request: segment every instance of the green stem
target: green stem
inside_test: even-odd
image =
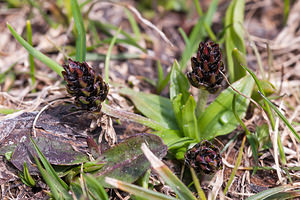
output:
[[[196,113],[197,119],[198,119],[200,115],[204,112],[206,106],[209,93],[208,91],[203,89],[199,89],[198,98],[197,104],[196,107]]]

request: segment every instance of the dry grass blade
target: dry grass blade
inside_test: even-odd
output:
[[[120,3],[112,2],[111,0],[111,3],[119,5],[124,7],[131,11],[136,17],[138,20],[158,33],[163,40],[172,47],[174,47],[173,43],[169,40],[165,34],[160,30],[152,23],[148,20],[143,17],[137,9],[130,5],[125,3]]]

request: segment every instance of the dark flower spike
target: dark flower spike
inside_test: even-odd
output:
[[[204,172],[206,174],[210,174],[214,173],[219,170],[222,169],[222,158],[219,152],[219,149],[212,144],[211,142],[205,140],[197,144],[187,151],[185,155],[185,163],[189,166],[194,168],[196,173]]]
[[[101,111],[101,104],[106,98],[109,90],[109,86],[103,81],[102,77],[98,74],[96,75],[95,71],[85,62],[82,63],[68,59],[68,64],[64,64],[63,67],[65,71],[62,72],[64,79],[67,83],[66,89],[68,93],[75,97],[75,103],[79,106],[86,110],[93,111]]]
[[[221,87],[221,83],[223,80],[223,75],[219,72],[224,70],[224,65],[221,59],[222,57],[219,45],[211,41],[205,43],[201,42],[198,49],[197,53],[197,57],[191,57],[192,72],[187,73],[187,76],[191,85],[197,88],[205,89],[212,93],[216,93]]]

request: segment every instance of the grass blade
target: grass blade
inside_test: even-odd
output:
[[[40,150],[34,140],[30,137],[30,139],[39,157],[45,168],[48,173],[50,173],[51,177],[52,175],[56,181],[60,184],[67,190],[68,190],[68,186],[63,180],[59,178],[57,174],[51,165],[47,160],[46,158]]]
[[[79,6],[77,0],[71,0],[71,7],[74,20],[76,29],[78,34],[77,36],[76,43],[76,60],[80,62],[82,62],[86,60],[86,34],[84,25]]]
[[[206,197],[204,192],[201,187],[199,180],[195,171],[192,167],[190,169],[192,176],[195,187],[201,200],[206,200]]]
[[[277,108],[271,101],[260,92],[259,92],[262,97],[267,103],[267,104],[271,106],[272,108],[278,115],[288,127],[294,135],[300,144],[300,137],[299,135],[293,127],[288,121],[286,118]]]
[[[194,5],[195,3],[196,10],[199,16],[199,17],[203,16],[203,13],[199,0],[194,0]]]
[[[240,149],[235,165],[233,169],[229,180],[224,190],[224,195],[226,194],[234,178],[238,168],[240,165],[242,158],[243,151],[246,139],[246,136],[244,136],[242,142]]]
[[[110,45],[109,46],[105,60],[105,82],[108,83],[109,83],[109,68],[110,58],[112,50],[113,47],[116,41],[117,37],[119,34],[121,30],[121,27],[119,27],[119,28],[111,41]]]
[[[254,73],[248,68],[242,65],[241,65],[252,77],[254,80],[258,88],[259,92],[265,96],[265,95],[262,85],[261,86],[260,82]],[[265,109],[268,114],[271,124],[273,131],[275,126],[275,121],[273,117],[273,115],[268,103],[266,103],[266,100],[264,101],[266,105],[265,106],[266,108]]]
[[[161,193],[156,192],[142,187],[131,184],[117,180],[112,178],[106,177],[105,181],[109,184],[119,189],[135,195],[136,196],[146,199],[157,200],[175,200],[175,198],[165,195]]]
[[[246,135],[251,146],[252,152],[253,152],[253,156],[255,161],[255,165],[256,165],[253,171],[253,173],[254,175],[257,169],[258,159],[258,152],[254,142],[251,136],[252,136],[248,129],[244,123],[240,118],[238,115],[237,111],[236,110],[236,93],[233,98],[232,105],[232,109],[235,117],[240,124],[242,126],[246,133]]]
[[[54,177],[50,171],[44,169],[41,164],[37,157],[34,156],[35,161],[40,172],[47,185],[48,185],[52,193],[52,195],[56,198],[54,199],[59,199],[72,200],[72,198],[67,189]]]
[[[290,0],[284,0],[284,24],[286,25],[289,13],[290,9]]]
[[[181,69],[185,69],[187,67],[186,65],[188,61],[196,50],[199,44],[199,42],[203,40],[207,34],[205,31],[205,27],[204,22],[209,28],[211,25],[213,16],[216,11],[218,4],[218,0],[213,0],[210,5],[207,12],[203,16],[199,18],[197,23],[194,27],[189,37],[189,43],[186,43],[186,46],[181,58],[180,63],[180,65]]]
[[[35,67],[33,57],[31,54],[29,54],[28,59],[29,59],[30,73],[31,78],[32,82],[33,87],[35,84]],[[27,40],[30,46],[31,45],[32,47],[32,30],[30,20],[27,20]],[[35,89],[32,91],[35,92]]]
[[[194,200],[198,200],[186,186],[185,184],[181,182],[177,176],[173,174],[173,172],[160,160],[152,153],[145,143],[143,143],[141,147],[145,155],[151,164],[151,165],[158,173],[162,178],[176,193],[179,197],[179,199]]]
[[[89,175],[87,175],[83,174],[84,179],[86,182],[89,193],[90,191],[93,195],[93,196],[97,197],[97,199],[105,200],[109,200],[108,195],[103,187],[93,176]]]
[[[51,69],[57,73],[58,75],[62,77],[62,73],[63,69],[61,65],[60,65],[56,62],[50,58],[34,48],[19,35],[7,22],[7,27],[8,27],[12,34],[16,39],[31,55],[39,60],[49,67]]]
[[[287,185],[283,185],[285,186],[281,186],[274,188],[270,188],[272,189],[265,190],[261,192],[246,199],[247,200],[262,200],[267,198],[275,194],[289,190],[296,188],[293,186]]]
[[[125,12],[128,18],[128,20],[131,26],[133,33],[134,31],[136,41],[139,41],[141,37],[141,34],[137,23],[134,16],[133,15],[128,9],[124,7]]]

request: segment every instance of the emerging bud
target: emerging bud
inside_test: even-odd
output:
[[[222,57],[219,45],[211,41],[205,43],[201,42],[198,49],[197,53],[197,57],[191,57],[192,72],[187,73],[187,76],[191,85],[197,88],[207,89],[210,93],[216,93],[221,87],[221,83],[223,80],[223,75],[219,72],[224,70],[224,66],[221,59]]]
[[[219,149],[212,144],[211,142],[205,140],[197,144],[187,151],[185,155],[185,163],[189,166],[194,168],[196,173],[204,172],[205,174],[209,174],[214,173],[218,170],[222,169],[222,158],[219,152]]]
[[[62,72],[64,79],[67,83],[66,90],[67,88],[68,93],[75,97],[75,104],[85,109],[91,111],[101,111],[101,104],[106,98],[109,90],[109,86],[103,80],[100,75],[96,75],[94,71],[86,62],[80,63],[69,59],[68,64],[64,64],[63,67],[65,71]]]

